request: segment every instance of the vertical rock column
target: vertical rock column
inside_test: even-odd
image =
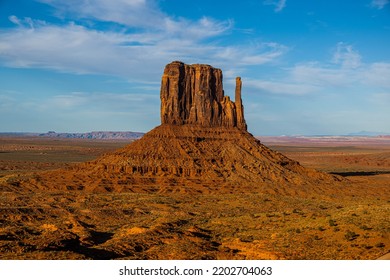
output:
[[[240,76],[236,78],[235,98],[236,111],[237,119],[237,127],[243,130],[247,130],[247,125],[244,118],[244,109],[242,104],[241,93],[242,84]]]
[[[179,73],[183,72],[183,66],[178,63],[171,63],[170,67],[166,66],[162,78],[160,95],[161,103],[161,123],[182,124],[181,120],[184,119],[180,116],[181,110],[180,106],[182,85],[181,87],[180,83],[181,83],[180,79],[182,75]]]

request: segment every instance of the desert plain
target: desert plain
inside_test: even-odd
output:
[[[49,170],[64,170],[81,162],[90,161],[126,146],[132,140],[101,140],[3,136],[0,140],[0,259],[337,259],[376,259],[390,252],[390,140],[389,136],[379,137],[258,137],[263,144],[299,162],[302,166],[337,175],[343,182],[337,189],[321,190],[286,190],[282,184],[266,191],[252,187],[238,186],[233,190],[226,188],[202,188],[196,185],[191,189],[179,189],[174,192],[159,191],[119,192],[112,190],[101,192],[90,192],[82,190],[44,189],[25,189],[18,182]]]

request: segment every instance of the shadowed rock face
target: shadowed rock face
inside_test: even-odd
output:
[[[235,102],[231,101],[228,96],[224,96],[222,71],[209,65],[199,64],[189,65],[176,61],[166,65],[162,78],[161,87],[161,120],[162,124],[172,124],[176,125],[189,124],[193,124],[205,127],[237,127],[246,131],[247,128],[243,113],[243,109],[241,97],[241,79],[238,77],[236,81]]]

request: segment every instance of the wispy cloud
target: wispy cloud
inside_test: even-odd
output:
[[[19,18],[14,15],[12,15],[8,17],[9,21],[10,21],[14,24],[20,27],[26,27],[32,29],[37,25],[41,26],[46,24],[45,21],[39,20],[33,20],[32,18],[28,17],[24,17],[23,19]]]
[[[47,68],[78,73],[101,73],[108,70],[108,74],[113,74],[114,69],[109,69],[117,62],[118,71],[124,71],[127,66],[123,63],[119,64],[119,62],[127,59],[124,53],[124,48],[119,45],[124,42],[124,38],[114,33],[105,33],[94,30],[89,30],[84,27],[74,24],[70,24],[65,26],[54,26],[50,25],[38,26],[33,29],[21,27],[4,32],[0,35],[0,58],[8,67],[20,67],[25,68],[38,67]]]
[[[39,67],[80,74],[87,73],[94,73],[114,75],[144,81],[150,80],[150,75],[160,74],[161,68],[169,61],[179,59],[189,63],[198,62],[212,63],[219,67],[226,66],[230,67],[234,64],[243,65],[258,65],[270,62],[283,55],[288,50],[285,46],[271,42],[265,42],[249,45],[233,45],[226,46],[214,40],[232,31],[234,25],[233,21],[220,21],[205,17],[195,21],[184,19],[175,20],[162,14],[162,21],[164,25],[164,30],[158,25],[154,28],[138,21],[130,24],[138,24],[143,30],[100,30],[70,22],[64,25],[56,25],[33,19],[20,19],[15,16],[10,16],[9,20],[17,26],[12,29],[4,30],[0,35],[0,62],[10,67],[39,68]],[[80,10],[84,10],[83,15],[87,16],[89,12],[101,17],[99,10],[95,7],[91,10],[87,9],[86,1],[80,1]],[[71,9],[68,2],[51,0],[43,0],[48,3]],[[150,12],[143,6],[147,12],[141,19],[148,21],[147,16]],[[99,0],[98,4],[104,5],[107,1]],[[146,5],[147,2],[139,1],[139,5]],[[76,5],[79,1],[69,1]],[[129,1],[122,1],[122,6]],[[108,19],[112,17],[105,15]]]
[[[359,53],[355,50],[353,48],[351,45],[348,45],[342,42],[338,42],[336,50],[334,54],[332,61],[337,64],[341,64],[343,68],[356,68],[360,66],[361,64],[361,57]]]
[[[164,13],[159,10],[156,3],[150,0],[116,0],[114,4],[111,0],[96,0],[92,1],[86,0],[69,0],[65,1],[59,0],[37,0],[40,2],[53,6],[56,10],[56,15],[60,17],[75,17],[79,19],[91,19],[122,24],[127,27],[150,27],[163,29],[166,25],[164,23],[167,17]]]
[[[377,62],[371,64],[367,66],[366,70],[362,74],[362,82],[371,85],[375,86],[380,87],[390,92],[390,79],[387,77],[390,77],[390,63],[382,62]]]
[[[202,44],[190,38],[183,39],[166,37],[156,34],[145,34],[141,36],[137,34],[128,34],[108,32],[102,32],[87,29],[78,25],[70,24],[66,26],[43,26],[34,29],[20,28],[1,34],[0,53],[1,58],[10,67],[38,67],[51,68],[63,71],[81,73],[102,73],[123,76],[140,73],[144,70],[149,71],[145,66],[151,66],[174,59],[188,59],[192,60],[196,57],[205,60],[213,60],[217,59],[221,62],[228,62],[235,61],[244,64],[260,64],[268,62],[283,53],[283,47],[279,45],[268,46],[266,49],[262,46],[250,48],[216,46],[212,44]],[[257,50],[263,50],[263,53],[258,53]]]
[[[132,93],[122,93],[122,94],[106,92],[70,92],[72,93],[55,95],[40,103],[39,108],[44,109],[52,108],[61,110],[68,109],[73,110],[78,107],[88,110],[88,108],[98,108],[102,110],[115,111],[121,111],[128,112],[130,107],[132,112],[135,110],[139,112],[145,108],[141,108],[137,105],[132,106],[132,104],[148,103],[152,102],[157,104],[159,100],[157,95],[152,95]]]
[[[286,6],[286,0],[266,0],[262,3],[265,5],[270,5],[274,6],[274,10],[275,12],[279,12],[283,10]]]
[[[390,77],[390,63],[383,62],[369,63],[363,63],[361,55],[350,45],[343,43],[338,43],[333,54],[328,63],[315,61],[298,63],[292,67],[284,69],[284,74],[282,79],[272,81],[261,79],[253,79],[246,81],[246,85],[259,89],[263,92],[268,92],[272,94],[301,95],[316,94],[322,92],[344,91],[350,92],[357,87],[363,88],[367,86],[384,90],[390,91],[390,80],[386,77]],[[366,94],[371,95],[371,91]]]
[[[323,63],[315,62],[303,62],[296,65],[288,70],[288,77],[297,83],[314,85],[319,88],[326,87],[332,87],[336,86],[339,87],[344,85],[347,83],[354,83],[353,78],[350,74],[351,71],[344,69],[341,67],[335,67],[331,65],[324,65]]]
[[[21,26],[21,22],[19,18],[14,15],[12,15],[7,18],[13,23],[19,26]]]
[[[373,7],[379,9],[383,9],[389,2],[389,0],[372,0],[371,5]]]
[[[151,0],[118,0],[114,3],[110,0],[96,0],[92,3],[88,0],[70,0],[66,1],[58,0],[37,0],[52,6],[56,9],[57,16],[88,20],[91,19],[100,22],[107,22],[117,24],[122,27],[118,29],[126,32],[133,28],[138,29],[138,32],[130,32],[128,33],[148,34],[153,33],[154,35],[157,33],[168,36],[192,38],[194,40],[199,40],[222,34],[233,27],[233,22],[228,20],[226,21],[217,21],[207,17],[203,17],[196,21],[192,21],[185,18],[173,18],[162,12],[155,1]],[[95,25],[88,21],[92,29]],[[161,37],[158,35],[156,41]]]
[[[275,81],[250,79],[246,79],[244,85],[255,89],[260,90],[260,92],[267,92],[275,94],[301,95],[310,94],[319,90],[318,86],[312,84],[306,83],[298,83],[288,79],[281,81]]]

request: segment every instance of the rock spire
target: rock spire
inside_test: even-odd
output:
[[[247,126],[244,117],[243,107],[241,97],[241,78],[237,77],[236,81],[235,102],[231,101],[229,96],[224,96],[222,71],[209,65],[201,64],[188,65],[178,61],[174,61],[166,66],[162,77],[160,97],[161,99],[161,120],[162,124],[172,124],[176,125],[191,124],[207,127],[236,127],[243,130],[247,130]]]

